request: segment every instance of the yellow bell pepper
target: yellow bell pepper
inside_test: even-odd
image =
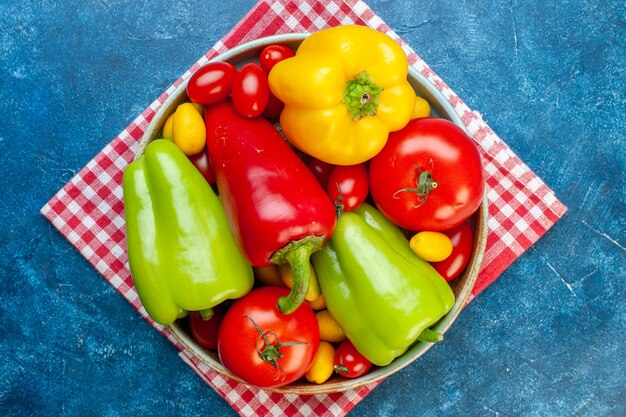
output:
[[[269,75],[269,82],[272,93],[286,104],[280,118],[281,127],[287,139],[300,150],[325,162],[338,165],[352,165],[366,161],[378,153],[386,143],[389,133],[403,128],[410,120],[415,104],[415,93],[407,79],[408,59],[399,45],[387,35],[365,26],[349,25],[325,29],[312,34],[302,42],[294,57],[283,60],[274,66]]]

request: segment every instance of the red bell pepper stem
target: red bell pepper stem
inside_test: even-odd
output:
[[[299,240],[291,242],[286,246],[273,254],[270,260],[273,263],[279,265],[287,262],[291,267],[293,275],[293,283],[290,295],[278,298],[278,304],[280,311],[284,314],[289,314],[293,312],[303,303],[309,287],[310,277],[311,273],[310,260],[311,254],[320,248],[324,241],[324,237],[311,235]]]

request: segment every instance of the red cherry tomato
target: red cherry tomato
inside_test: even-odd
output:
[[[189,317],[189,325],[191,334],[196,343],[202,347],[209,350],[213,350],[217,349],[217,340],[218,330],[224,315],[223,309],[217,306],[213,308],[213,315],[210,319],[206,320],[203,319],[199,312],[195,311],[190,312]]]
[[[343,211],[351,211],[355,209],[363,203],[367,197],[369,189],[368,180],[368,174],[367,170],[363,164],[346,166],[335,166],[329,176],[326,188],[327,192],[331,199],[337,206],[341,206]]]
[[[188,158],[194,165],[207,181],[210,185],[211,184],[215,183],[215,179],[213,169],[210,162],[206,148],[204,150],[196,154],[188,156]]]
[[[259,65],[254,63],[248,63],[242,67],[234,79],[231,93],[233,104],[238,113],[246,117],[256,117],[262,114],[266,107],[269,99],[269,87],[267,75]]]
[[[466,267],[471,257],[474,239],[473,232],[471,227],[468,222],[464,222],[453,229],[441,232],[448,236],[451,240],[453,249],[449,257],[442,261],[438,262],[432,262],[431,264],[443,277],[446,281],[450,281],[459,276]]]
[[[440,231],[449,229],[462,223],[476,211],[482,200],[485,187],[481,158],[477,147],[472,140],[462,129],[450,121],[439,118],[421,118],[410,121],[403,129],[391,133],[385,146],[370,162],[369,170],[371,194],[380,211],[396,225],[411,231]]]
[[[313,173],[321,185],[325,188],[328,183],[328,180],[331,173],[335,166],[333,165],[315,158],[312,158],[307,164],[308,167]]]
[[[320,342],[318,322],[315,315],[308,303],[304,303],[292,313],[287,315],[281,313],[278,308],[277,301],[279,297],[288,295],[290,290],[286,287],[266,286],[252,291],[245,296],[235,301],[226,313],[218,333],[218,354],[223,365],[234,374],[251,385],[269,388],[285,385],[296,380],[304,375],[316,354]]]
[[[338,347],[335,352],[334,361],[335,372],[343,377],[354,378],[364,375],[372,367],[372,363],[357,351],[353,344],[349,340],[345,339]]]
[[[266,47],[262,50],[259,58],[260,64],[264,71],[268,74],[275,64],[287,58],[295,56],[295,53],[292,49],[285,45],[279,44],[274,44]]]
[[[281,101],[270,91],[269,94],[268,102],[265,109],[262,114],[265,118],[269,119],[273,119],[278,117],[281,113],[284,107],[284,103]]]
[[[230,94],[234,79],[237,73],[236,67],[228,62],[211,62],[201,67],[192,74],[188,82],[187,89],[187,95],[191,101],[204,105],[208,105],[213,104],[224,99]]]

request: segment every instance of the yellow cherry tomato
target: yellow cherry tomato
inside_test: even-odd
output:
[[[174,113],[173,113],[167,118],[162,130],[162,138],[170,141],[174,141],[173,136],[173,127]]]
[[[411,116],[411,120],[419,118],[430,117],[430,105],[427,100],[423,99],[422,97],[416,96],[415,105]]]
[[[452,244],[450,238],[443,233],[431,231],[422,231],[413,236],[410,241],[410,247],[415,254],[424,260],[430,262],[439,262],[445,260],[452,252]]]
[[[173,133],[174,143],[187,155],[193,155],[198,153],[203,150],[206,142],[206,129],[203,118],[192,103],[184,103],[179,106],[174,114],[173,125]]]
[[[284,286],[283,282],[278,271],[278,267],[275,265],[268,265],[270,266],[258,267],[253,267],[254,275],[257,281],[265,285]]]
[[[316,311],[326,309],[327,306],[326,303],[324,295],[320,293],[320,295],[315,298],[315,299],[311,301],[307,301],[311,308]]]
[[[333,373],[334,369],[334,365],[333,361],[335,350],[331,344],[325,341],[320,341],[319,347],[311,365],[305,375],[305,377],[310,383],[321,384],[328,380]]]
[[[319,286],[318,280],[312,265],[310,265],[310,269],[311,273],[310,275],[309,286],[305,299],[310,302],[315,301],[321,294],[321,290]],[[282,280],[285,285],[291,289],[293,285],[293,275],[291,267],[288,263],[284,263],[278,267],[278,271]],[[321,300],[317,300],[319,304],[320,301]]]
[[[329,342],[337,343],[343,341],[346,337],[343,331],[337,322],[332,316],[328,310],[322,310],[315,313],[318,323],[320,334],[320,339]]]

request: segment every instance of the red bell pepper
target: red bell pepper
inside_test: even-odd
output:
[[[232,232],[239,247],[252,265],[258,267],[288,262],[293,269],[294,281],[290,295],[279,299],[279,309],[286,314],[293,312],[303,302],[309,285],[310,273],[310,255],[319,248],[332,234],[336,221],[334,205],[312,173],[271,123],[263,118],[247,118],[239,115],[228,99],[214,105],[206,107],[204,116],[207,133],[207,149],[214,170],[217,186]]]

